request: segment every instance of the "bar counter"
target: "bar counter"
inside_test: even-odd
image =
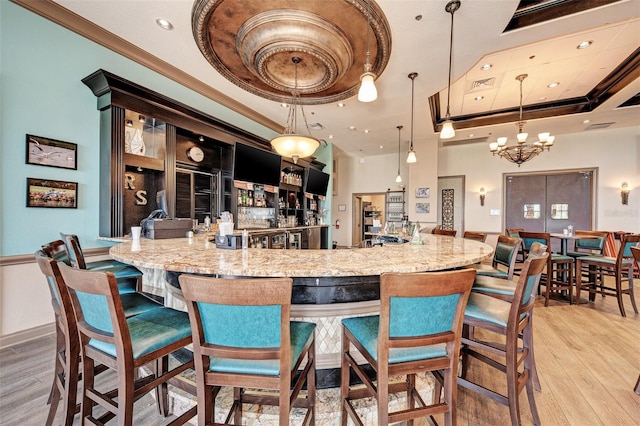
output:
[[[142,239],[138,242],[127,241],[110,248],[110,255],[115,259],[135,266],[143,271],[143,290],[164,297],[166,306],[186,310],[178,288],[177,277],[183,273],[208,275],[222,277],[292,277],[294,281],[291,312],[291,318],[316,322],[317,369],[326,371],[318,374],[318,388],[330,387],[339,382],[341,319],[345,317],[376,314],[379,309],[379,276],[386,272],[406,273],[445,270],[464,266],[490,258],[494,250],[490,245],[466,239],[424,234],[422,245],[404,244],[387,244],[382,247],[324,250],[243,249],[233,250],[217,249],[210,237],[198,235],[190,238],[156,240]]]

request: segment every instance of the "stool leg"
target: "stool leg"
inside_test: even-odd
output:
[[[51,426],[53,422],[61,397],[62,397],[59,384],[61,375],[64,378],[65,371],[61,359],[62,354],[65,349],[65,338],[64,333],[61,329],[57,318],[56,321],[56,345],[54,367],[54,375],[52,385],[47,403],[50,404],[48,415],[46,422],[46,426]]]
[[[622,292],[622,271],[618,271],[615,278],[616,282],[616,296],[620,312],[622,317],[626,317],[626,314],[623,301],[622,298],[623,293]]]
[[[537,373],[535,370],[535,361],[533,357],[533,330],[531,321],[528,322],[523,331],[523,345],[526,352],[524,363],[525,372],[529,373],[526,384],[527,395],[533,419],[535,425],[539,425],[541,424],[535,401],[534,390],[534,376],[537,381]]]
[[[539,392],[541,391],[541,387],[538,375],[537,370],[535,359],[533,340],[533,333],[531,332],[527,333],[523,332],[523,344],[529,348],[530,358],[528,358],[530,373],[531,371],[531,377],[535,390]],[[533,330],[532,324],[533,316],[533,309],[529,318],[529,325],[531,326],[531,330]],[[527,360],[525,360],[525,367],[526,365]]]
[[[506,351],[506,361],[505,359],[507,386],[507,393],[508,405],[512,426],[521,424],[519,403],[518,386],[517,353],[517,333],[508,333],[505,349]]]
[[[167,382],[163,382],[156,387],[156,396],[159,413],[164,417],[166,417],[169,415],[168,402],[168,387]],[[168,357],[166,356],[156,360],[155,371],[156,378],[165,374],[168,370]]]
[[[633,283],[633,272],[634,274],[633,266],[631,266],[629,270],[629,293],[631,300],[632,306],[634,310],[635,313],[638,314],[638,310],[635,299]]]
[[[65,410],[65,425],[72,425],[74,416],[76,411],[76,402],[78,385],[80,358],[79,348],[75,344],[70,344],[65,351],[65,365],[64,398],[63,398]]]

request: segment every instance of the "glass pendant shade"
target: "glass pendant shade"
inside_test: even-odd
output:
[[[454,137],[455,135],[455,130],[453,126],[453,122],[450,120],[446,120],[443,124],[443,126],[440,134],[440,138],[443,139],[449,139]]]
[[[517,137],[517,141],[520,143],[522,143],[526,142],[527,136],[528,138],[528,133],[522,132],[523,133],[518,133],[516,137]]]
[[[361,77],[361,85],[358,94],[358,100],[362,102],[371,102],[377,99],[377,90],[375,86],[374,79],[375,75],[370,72],[365,72]]]
[[[410,151],[409,151],[406,162],[409,163],[415,163],[417,160],[415,152],[412,150]]]
[[[271,144],[278,154],[285,157],[290,157],[296,162],[298,158],[310,157],[316,150],[320,144],[317,139],[307,136],[295,134],[282,134],[271,140]]]
[[[396,183],[400,183],[402,182],[402,178],[400,174],[398,174],[395,180]]]

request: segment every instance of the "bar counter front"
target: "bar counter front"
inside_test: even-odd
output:
[[[165,298],[165,305],[186,311],[178,285],[177,277],[181,274],[197,274],[227,278],[252,277],[292,277],[293,285],[291,319],[314,321],[317,325],[316,334],[317,370],[326,370],[318,375],[318,387],[330,387],[339,381],[341,320],[345,317],[377,314],[379,310],[379,276],[386,272],[408,273],[444,270],[461,267],[490,258],[494,250],[490,245],[466,239],[427,234],[421,236],[424,244],[387,244],[370,248],[320,250],[242,249],[234,250],[218,249],[210,237],[197,235],[191,238],[127,241],[111,247],[109,254],[115,259],[136,266],[144,273],[142,290]]]

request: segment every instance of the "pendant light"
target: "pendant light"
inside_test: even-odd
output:
[[[364,68],[364,73],[360,76],[361,84],[358,94],[358,100],[362,102],[371,102],[377,99],[377,90],[374,82],[376,75],[371,72],[370,55],[370,16],[371,10],[369,1],[367,1],[367,24],[366,39],[367,43],[366,62]]]
[[[297,66],[303,59],[293,56],[292,61],[294,64],[294,74],[295,84],[284,133],[271,140],[271,144],[277,153],[285,157],[290,157],[296,164],[298,159],[311,156],[316,150],[320,144],[319,140],[311,136],[302,104],[300,107],[305,126],[307,130],[308,136],[301,135],[296,133],[297,127],[297,100],[298,96],[297,83]]]
[[[454,13],[460,8],[461,2],[458,0],[452,0],[454,1],[449,1],[445,7],[446,12],[451,14],[450,46],[449,59],[448,85],[447,90],[447,104],[445,120],[442,124],[442,129],[440,133],[440,139],[449,139],[455,137],[455,130],[453,126],[453,122],[450,118],[450,94],[451,82],[452,60],[453,27],[454,21]]]
[[[406,163],[415,163],[417,160],[416,155],[413,148],[414,130],[414,81],[418,74],[414,72],[408,75],[412,82],[411,110],[411,130],[410,149],[407,158]]]
[[[401,130],[404,126],[400,125],[398,127],[397,125],[398,133],[398,166],[397,175],[395,181],[396,183],[400,183],[402,182],[402,178],[400,172],[400,155],[401,135]]]

